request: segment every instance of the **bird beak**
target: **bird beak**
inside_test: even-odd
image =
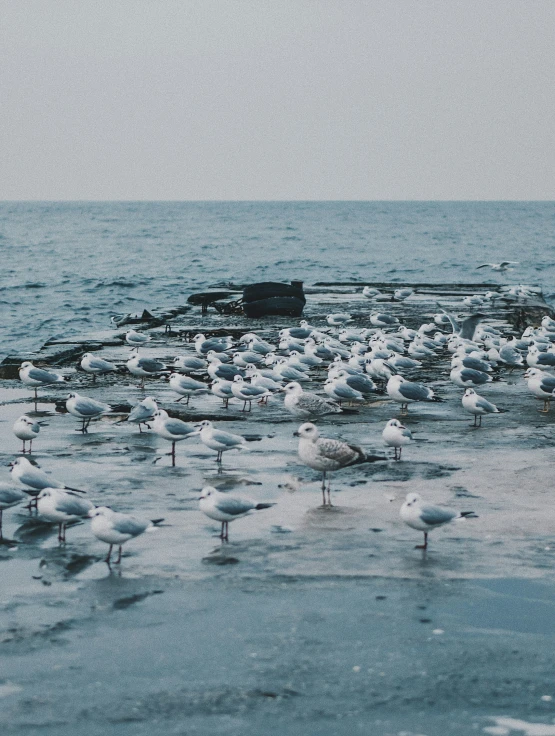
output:
[[[295,431],[293,434],[294,437],[298,437],[300,436],[298,431]]]

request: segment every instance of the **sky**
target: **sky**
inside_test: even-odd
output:
[[[555,198],[555,2],[543,0],[0,0],[0,200],[530,200]]]

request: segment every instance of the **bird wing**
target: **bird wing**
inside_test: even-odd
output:
[[[244,442],[244,438],[238,435],[236,435],[219,430],[213,430],[212,434],[212,438],[217,442],[227,446],[231,447],[235,446]]]
[[[165,421],[165,427],[168,432],[174,435],[181,435],[186,436],[191,433],[195,432],[195,429],[190,425],[178,419],[170,419]]]
[[[81,414],[89,416],[95,416],[101,412],[106,412],[111,410],[110,406],[85,397],[77,399],[76,404],[76,409]]]
[[[423,522],[431,526],[440,525],[444,524],[452,520],[457,514],[456,512],[436,506],[423,506],[420,510],[420,517]]]
[[[298,398],[297,404],[299,408],[308,412],[316,414],[323,412],[330,412],[339,411],[338,405],[333,402],[324,399],[314,394],[303,392]]]
[[[490,268],[494,266],[496,264],[490,263],[484,263],[477,267],[477,269],[480,269],[486,267],[490,267]]]
[[[30,379],[43,382],[57,382],[62,380],[58,374],[38,368],[33,367],[28,371],[28,375]]]
[[[454,334],[458,333],[460,329],[460,326],[454,315],[449,313],[438,303],[437,305],[442,312],[447,318],[451,324],[452,328]],[[487,265],[489,264],[484,264]]]
[[[408,382],[404,382],[400,384],[398,389],[402,396],[413,401],[418,401],[427,400],[431,394],[431,390],[423,384]]]
[[[153,412],[149,410],[145,407],[139,404],[133,408],[128,417],[126,421],[140,421],[144,419],[148,419],[153,417]]]
[[[467,318],[462,322],[459,333],[460,337],[464,339],[471,340],[473,339],[477,324],[481,321],[482,317],[478,313]]]
[[[162,363],[154,359],[146,358],[140,358],[137,364],[140,368],[148,372],[156,372],[164,370],[167,367]]]
[[[482,397],[478,397],[476,400],[476,407],[484,410],[490,413],[496,413],[496,406],[491,403]]]
[[[481,371],[476,370],[469,368],[462,368],[460,371],[460,375],[463,382],[470,381],[474,383],[480,384],[488,382],[491,378],[489,376]]]
[[[105,370],[110,370],[115,366],[109,362],[99,358],[91,358],[89,361],[89,365],[92,369]]]
[[[217,509],[222,512],[231,516],[240,516],[247,513],[255,507],[255,505],[251,500],[235,497],[224,497],[217,500],[216,505]]]
[[[82,516],[86,516],[90,509],[94,508],[93,504],[70,493],[66,493],[56,502],[56,506],[61,512],[69,515]]]
[[[364,453],[361,449],[341,441],[327,438],[318,438],[316,444],[319,455],[328,459],[338,462],[342,467],[350,464],[362,455],[364,457]]]
[[[121,534],[128,534],[134,537],[144,532],[149,525],[149,522],[136,519],[133,517],[116,513],[111,518],[114,529]]]
[[[542,377],[540,386],[541,390],[547,393],[551,393],[555,388],[555,377]]]

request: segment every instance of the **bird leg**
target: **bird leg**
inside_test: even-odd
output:
[[[223,455],[223,450],[218,450],[217,453],[216,462],[221,464]]]
[[[331,502],[331,477],[328,481],[327,493],[328,499],[328,507],[332,507],[333,505]]]
[[[93,378],[92,383],[95,384],[96,382],[96,373],[93,373]]]
[[[118,557],[115,562],[115,564],[119,564],[121,563],[122,553],[122,545],[119,545],[119,548]]]
[[[428,533],[426,532],[424,532],[424,544],[422,545],[417,545],[416,544],[415,549],[427,549],[427,543]]]
[[[401,408],[400,413],[403,417],[404,416],[408,415],[408,404],[401,404]]]
[[[176,458],[175,453],[175,442],[176,441],[172,442],[172,448],[171,452],[172,462],[172,467],[175,467],[175,462]]]
[[[113,544],[110,544],[108,554],[104,561],[110,566],[110,560],[113,547]]]
[[[65,541],[64,526],[63,522],[60,522],[58,526],[58,540],[60,543]]]
[[[229,398],[224,398],[223,401],[223,407],[224,409],[228,409],[229,403]]]
[[[3,539],[2,523],[3,519],[3,511],[4,510],[0,509],[0,539]]]
[[[544,404],[543,409],[538,410],[542,413],[548,413],[550,408],[550,399],[548,398],[546,399],[544,399]]]
[[[401,460],[402,447],[399,447],[398,450],[398,458],[396,459]]]
[[[32,440],[33,439],[29,440],[29,446],[28,453],[31,454],[32,452]]]
[[[326,473],[327,472],[323,471],[322,478],[322,487],[321,487],[323,498],[323,507],[327,506],[326,501],[326,497],[325,493],[326,483],[325,484],[326,478]]]
[[[482,415],[478,415],[478,427],[481,427],[482,425]]]

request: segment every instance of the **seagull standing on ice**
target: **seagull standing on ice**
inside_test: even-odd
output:
[[[89,511],[94,508],[93,504],[88,500],[78,497],[75,493],[55,488],[47,487],[40,491],[37,498],[37,510],[39,515],[48,521],[58,523],[58,542],[66,542],[66,529],[67,523],[79,520],[88,516]]]
[[[408,411],[408,404],[420,401],[429,402],[438,402],[442,400],[434,394],[433,390],[423,384],[411,382],[398,375],[394,375],[388,381],[386,388],[388,395],[395,401],[401,403],[401,414],[406,414]]]
[[[316,426],[311,423],[303,423],[295,434],[299,437],[298,454],[302,462],[309,467],[322,472],[322,485],[323,507],[332,506],[330,493],[331,479],[328,483],[326,501],[326,479],[328,473],[356,464],[387,459],[382,456],[367,455],[363,449],[356,445],[339,440],[321,437]]]
[[[257,511],[269,508],[275,505],[275,503],[259,503],[250,499],[220,492],[212,486],[206,486],[202,490],[199,500],[199,507],[202,512],[210,518],[222,522],[220,537],[221,541],[228,541],[228,532],[229,522],[234,520],[251,514]]]
[[[463,408],[466,412],[474,415],[474,422],[473,427],[482,427],[482,416],[487,414],[496,413],[502,413],[503,410],[498,409],[497,407],[478,394],[471,388],[467,388],[462,398],[462,404]]]
[[[412,440],[412,435],[410,431],[395,418],[388,421],[383,431],[382,436],[386,445],[394,448],[394,460],[401,460],[402,446],[409,444]]]
[[[118,544],[119,552],[114,564],[120,564],[122,555],[122,547],[124,543],[140,535],[162,521],[162,519],[150,521],[140,520],[130,515],[114,511],[108,507],[94,507],[87,513],[91,520],[91,530],[95,537],[109,545],[109,550],[105,561],[109,566],[113,547]]]
[[[432,505],[424,505],[421,496],[417,493],[410,493],[406,495],[406,500],[400,510],[400,518],[409,526],[424,533],[424,544],[415,546],[418,549],[427,549],[428,539],[428,533],[434,529],[456,520],[476,516],[472,511],[459,512],[438,506]]]
[[[220,430],[216,429],[211,422],[207,420],[203,420],[200,424],[194,426],[200,430],[199,434],[201,442],[206,446],[217,452],[216,462],[221,463],[223,452],[235,449],[242,450],[249,450],[244,437]]]
[[[80,430],[83,434],[87,433],[89,424],[92,420],[110,412],[111,408],[108,404],[102,403],[88,397],[82,396],[76,393],[72,393],[68,397],[66,404],[67,411],[74,416],[82,420],[82,426]]]
[[[193,426],[177,418],[170,418],[166,411],[160,409],[154,413],[152,428],[157,435],[171,442],[172,446],[170,454],[172,458],[172,467],[175,467],[175,447],[176,443],[198,434]]]
[[[95,383],[97,375],[103,375],[110,372],[114,372],[118,370],[117,366],[113,363],[98,357],[90,353],[85,353],[81,360],[80,367],[86,372],[93,375],[93,383]]]
[[[19,371],[19,379],[26,385],[33,387],[35,392],[35,403],[37,400],[37,390],[39,386],[44,386],[59,383],[65,383],[65,378],[61,375],[57,373],[35,367],[31,361],[26,361],[21,364]]]
[[[13,426],[13,431],[16,437],[23,441],[23,448],[21,452],[24,454],[26,453],[25,443],[29,440],[29,455],[32,450],[32,442],[35,437],[37,437],[40,431],[40,425],[25,414],[17,419]]]

